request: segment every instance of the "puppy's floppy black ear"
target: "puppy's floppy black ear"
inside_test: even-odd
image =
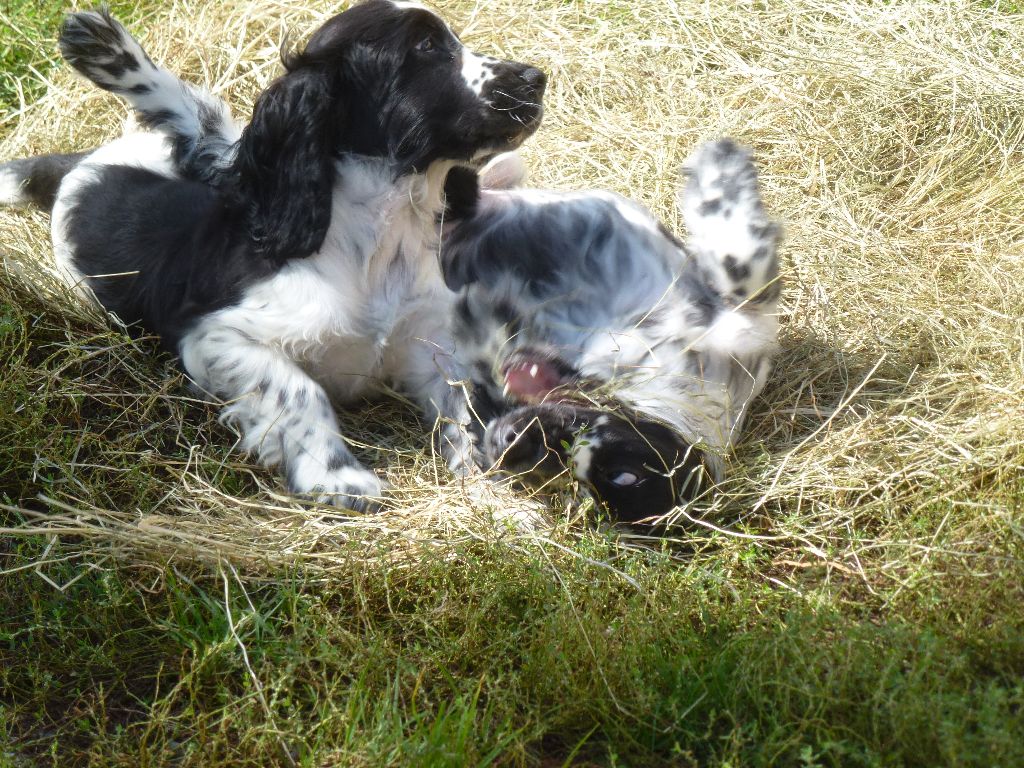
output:
[[[276,263],[307,256],[317,251],[323,243],[331,217],[331,197],[335,174],[332,145],[343,117],[327,76],[316,68],[303,68],[284,75],[261,94],[255,106],[251,123],[246,127],[240,140],[236,163],[239,202],[247,207],[248,224],[257,252]]]

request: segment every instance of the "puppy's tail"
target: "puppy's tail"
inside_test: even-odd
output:
[[[142,125],[172,138],[173,158],[179,172],[187,178],[208,181],[231,162],[240,132],[223,100],[182,80],[169,71],[155,64],[138,42],[104,7],[97,10],[71,13],[66,16],[60,33],[59,44],[64,59],[83,76],[100,88],[117,94],[130,105]]]
[[[11,161],[0,165],[0,205],[4,206],[33,204],[47,211],[52,209],[57,192],[64,177],[89,153],[81,152],[66,154],[53,154]]]

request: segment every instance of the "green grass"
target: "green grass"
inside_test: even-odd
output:
[[[554,550],[513,548],[501,543],[450,544],[405,570],[353,563],[327,582],[299,572],[266,578],[200,569],[185,562],[143,567],[83,559],[74,539],[53,544],[43,536],[2,540],[0,586],[0,730],[9,751],[36,765],[226,766],[289,765],[444,766],[486,765],[1013,766],[1024,763],[1024,624],[1019,561],[990,576],[982,595],[936,578],[893,598],[896,588],[872,597],[855,583],[822,589],[809,580],[805,596],[774,588],[766,579],[764,548],[723,549],[689,564],[675,552],[622,551],[612,537],[583,532],[575,550],[588,559],[612,562],[634,581]],[[157,502],[145,452],[173,455],[181,449],[124,421],[111,392],[138,390],[131,378],[167,377],[166,361],[109,333],[93,339],[26,293],[4,296],[0,325],[0,355],[9,362],[0,384],[0,492],[10,501],[57,494],[71,477],[105,503],[145,509]],[[187,443],[217,429],[203,408],[149,413],[155,424],[176,419]],[[16,513],[2,513],[7,527],[26,522]],[[943,572],[941,555],[930,566]]]
[[[67,4],[53,0],[14,0],[0,5],[0,24],[3,30],[0,37],[0,119],[5,118],[18,107],[22,93],[28,102],[46,87],[42,80],[31,80],[25,75],[33,70],[45,72],[53,63],[56,56],[56,31]]]
[[[629,765],[1014,766],[1024,764],[1024,624],[1020,559],[987,576],[982,589],[941,578],[949,564],[937,554],[918,586],[901,592],[891,585],[872,597],[854,582],[824,589],[809,577],[803,597],[766,581],[766,548],[728,546],[688,564],[663,553],[623,552],[612,538],[583,531],[574,549],[592,560],[610,561],[637,583],[552,549],[515,550],[501,543],[451,544],[406,570],[353,564],[326,582],[301,573],[265,576],[210,573],[184,562],[141,568],[83,557],[73,537],[53,544],[42,536],[0,542],[0,671],[0,731],[9,751],[36,765],[227,766],[287,765],[286,753],[301,765]],[[88,345],[67,345],[64,321],[24,295],[4,305],[0,352],[9,363],[0,385],[0,489],[6,498],[41,508],[34,495],[67,493],[70,477],[104,503],[145,510],[158,502],[152,453],[181,454],[181,448],[127,424],[106,390],[68,394],[78,376],[133,390],[121,367],[155,378],[168,374],[163,362],[129,346],[127,366],[110,352],[83,354]],[[186,443],[215,430],[209,412],[190,409],[177,418]],[[16,513],[0,513],[6,527],[27,522]]]
[[[1000,12],[1010,14],[1019,14],[1024,13],[1024,4],[1015,0],[985,0],[984,5]]]
[[[438,556],[409,579],[375,568],[362,573],[357,585],[312,585],[297,577],[259,586],[230,573],[196,582],[174,571],[88,573],[63,593],[43,588],[32,571],[6,576],[2,585],[7,617],[0,635],[4,730],[26,756],[54,755],[54,764],[227,765],[285,764],[284,750],[304,764],[437,765],[535,764],[539,758],[580,760],[600,765],[1020,765],[1023,758],[1020,615],[968,635],[947,623],[843,616],[831,609],[819,610],[743,583],[750,574],[735,572],[728,586],[709,576],[667,567],[658,555],[634,556],[626,563],[642,590],[587,567],[560,568],[558,579],[536,559],[481,545],[454,564]],[[81,564],[46,569],[57,583],[82,575]],[[592,538],[585,543],[597,555],[606,544]],[[26,561],[38,553],[21,549],[10,554]]]
[[[451,539],[386,562],[393,542],[363,534],[335,544],[335,570],[258,568],[237,572],[228,564],[100,546],[80,536],[25,533],[55,509],[46,498],[129,513],[175,515],[168,488],[203,478],[237,497],[263,493],[267,475],[224,453],[234,438],[217,424],[213,410],[191,401],[168,358],[87,318],[71,317],[34,294],[17,274],[0,278],[0,499],[0,527],[22,532],[0,538],[0,768],[28,766],[545,766],[1024,766],[1024,550],[1019,510],[1024,508],[1023,457],[1008,455],[954,494],[938,472],[914,505],[849,490],[851,538],[930,543],[927,553],[891,543],[864,572],[833,567],[852,561],[829,554],[789,560],[807,541],[747,539],[706,532],[643,551],[602,532],[574,529],[558,543]],[[26,34],[0,38],[3,97],[45,89],[30,71],[52,64],[52,52],[23,41],[52,40],[62,6],[47,2],[3,5],[5,21]],[[778,519],[780,531],[810,530],[844,503],[816,507],[778,506],[802,525]],[[407,410],[384,407],[400,441],[418,429]],[[628,6],[620,2],[601,12],[627,24]],[[25,232],[40,226],[34,214],[25,214]],[[147,7],[133,4],[120,10],[130,18]],[[881,410],[882,394],[860,405]],[[740,533],[763,533],[752,520]],[[840,354],[826,345],[821,358]]]
[[[4,124],[13,118],[23,102],[30,103],[44,92],[48,75],[59,61],[56,39],[61,19],[71,6],[66,0],[8,0],[0,4],[0,136],[4,133]],[[107,4],[115,14],[127,19],[137,19],[145,9],[159,6],[159,0],[108,0]],[[89,2],[81,7],[89,7]]]

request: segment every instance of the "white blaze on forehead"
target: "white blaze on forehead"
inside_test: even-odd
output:
[[[480,55],[464,48],[462,52],[462,76],[468,87],[478,96],[482,95],[484,85],[494,78],[494,69],[498,60],[492,57]]]

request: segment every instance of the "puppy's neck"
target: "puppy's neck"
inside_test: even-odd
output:
[[[430,283],[443,283],[436,255],[439,230],[438,220],[443,208],[444,180],[454,161],[436,161],[423,172],[408,173],[395,177],[393,165],[382,159],[356,155],[346,155],[336,161],[336,181],[333,195],[331,224],[327,239],[332,245],[331,252],[346,254],[346,259],[357,263],[370,283],[388,280],[397,267]]]
[[[444,207],[443,195],[445,178],[456,162],[451,160],[439,160],[432,163],[422,172],[409,172],[396,177],[393,164],[386,159],[357,155],[346,155],[337,161],[336,201],[364,210],[367,216],[376,219],[413,218],[422,220],[423,226],[433,232],[437,219]]]

